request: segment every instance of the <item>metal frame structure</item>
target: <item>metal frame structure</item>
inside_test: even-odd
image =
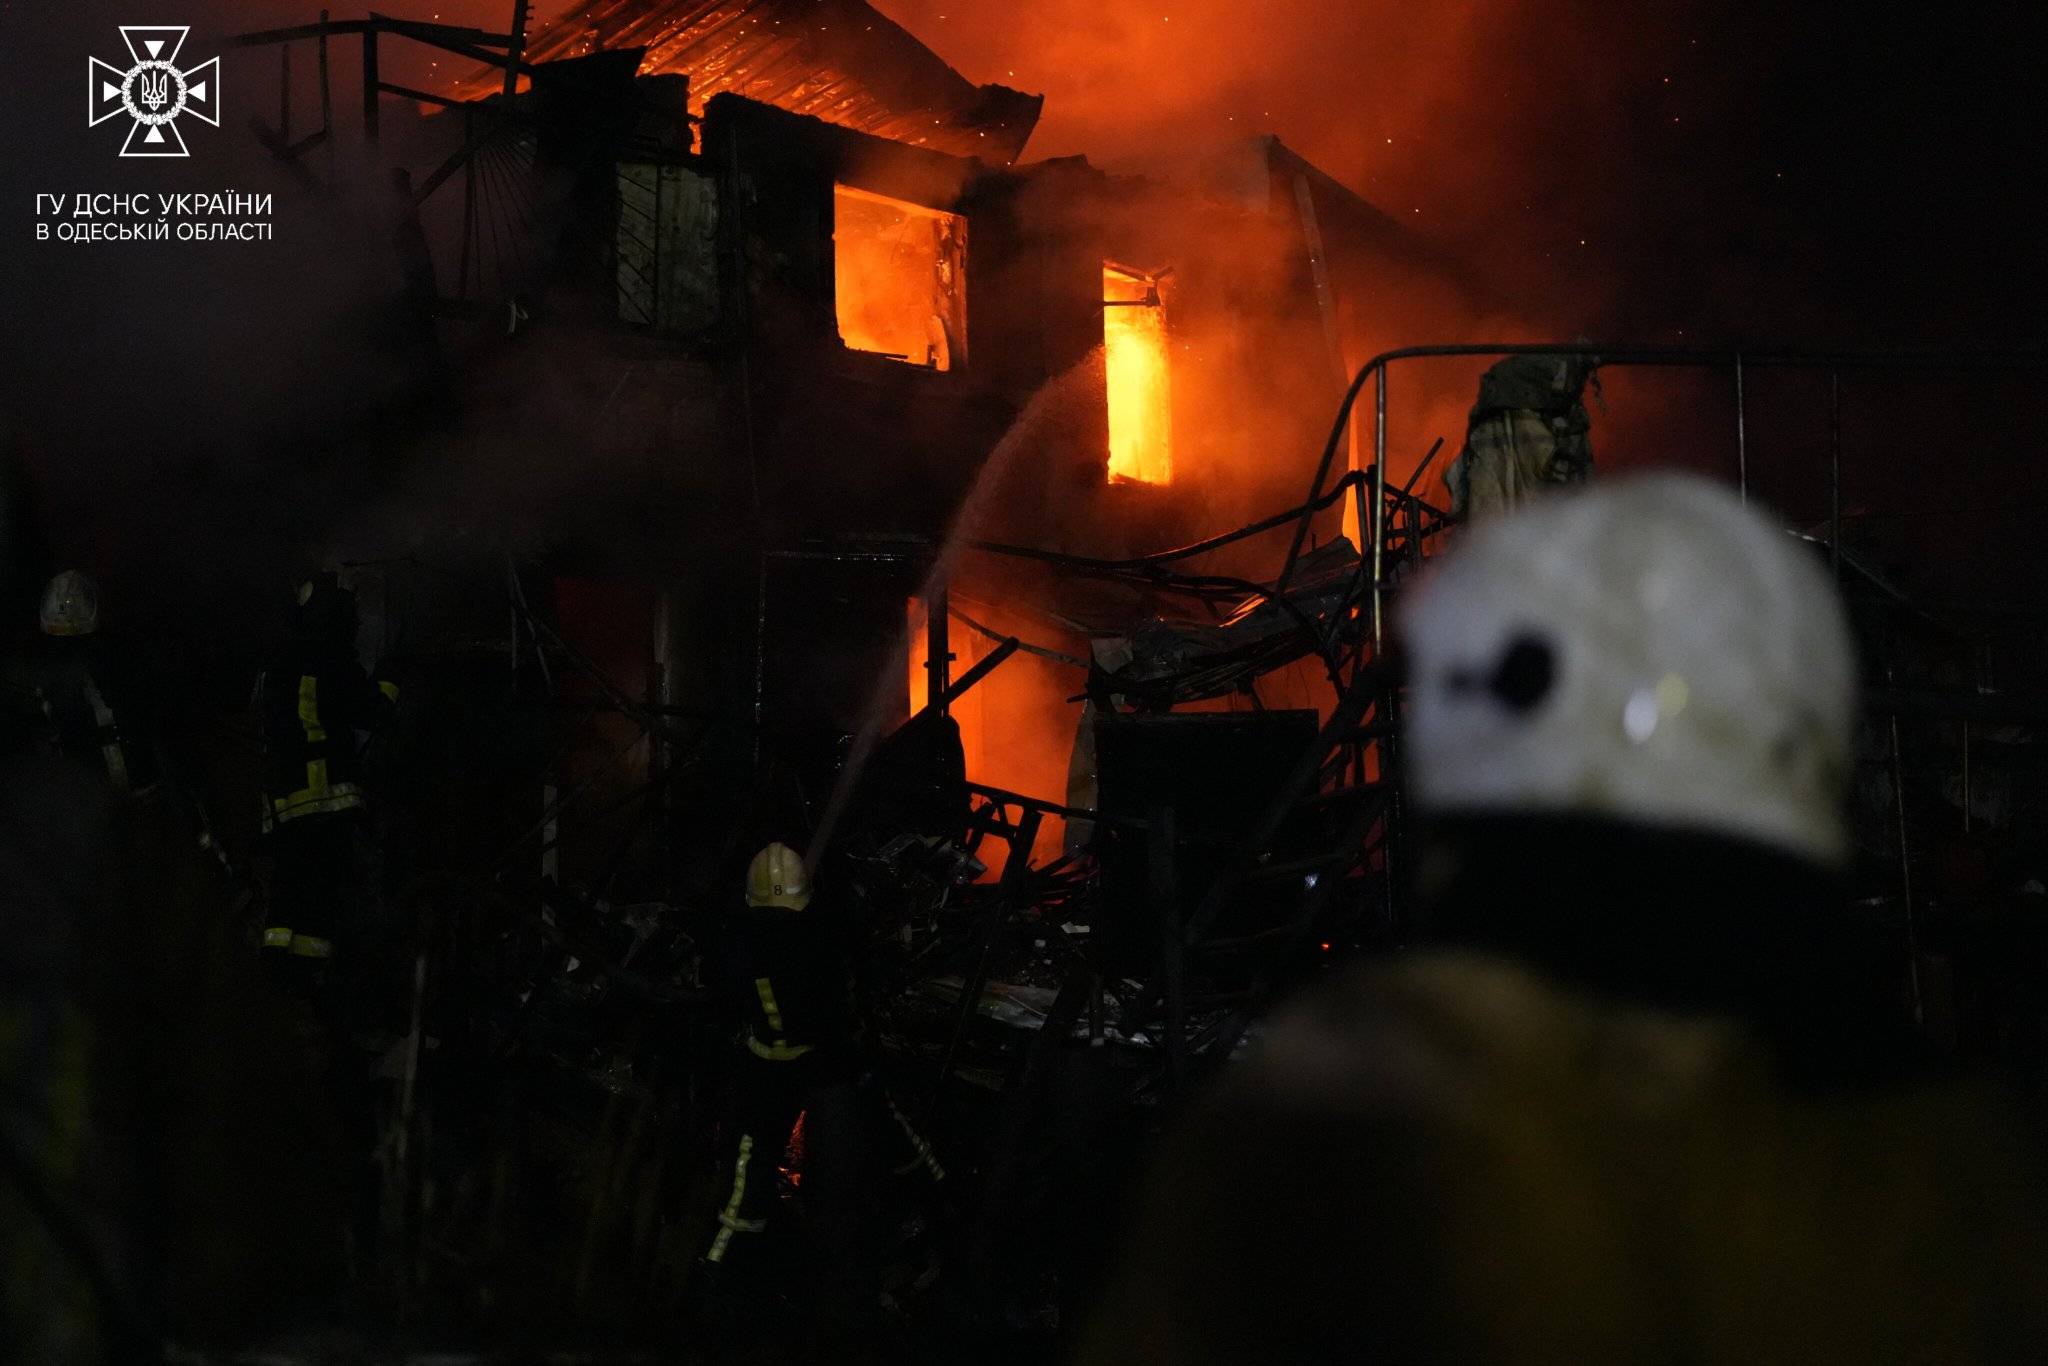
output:
[[[360,38],[363,139],[373,148],[380,142],[380,101],[384,95],[461,111],[463,144],[413,188],[413,203],[418,208],[460,172],[463,178],[461,253],[453,298],[469,301],[472,278],[479,300],[484,292],[484,239],[488,232],[502,286],[506,283],[508,259],[523,270],[531,266],[520,246],[520,232],[532,228],[532,190],[521,182],[521,162],[530,166],[533,145],[529,116],[515,97],[518,78],[536,71],[524,58],[528,3],[516,0],[510,33],[371,15],[368,19],[335,21],[323,9],[319,23],[240,34],[228,45],[240,48],[275,46],[280,50],[279,123],[275,130],[258,117],[251,118],[252,133],[273,155],[307,177],[300,154],[333,137],[333,117],[329,54],[330,38]],[[487,102],[465,101],[383,80],[380,40],[388,34],[504,70],[502,95]],[[295,43],[316,43],[322,126],[298,140],[292,138],[292,53]],[[488,220],[480,211],[480,201],[488,196],[494,209]]]
[[[1427,358],[1568,355],[1593,359],[1602,367],[1637,366],[1727,370],[1732,375],[1738,489],[1746,501],[1748,493],[1747,406],[1745,375],[1753,369],[1824,372],[1830,376],[1830,456],[1829,467],[1831,560],[1839,575],[1842,483],[1840,374],[1846,370],[1947,372],[2048,370],[2048,352],[1845,352],[1839,353],[1698,348],[1669,348],[1572,342],[1531,344],[1485,343],[1416,346],[1380,353],[1359,369],[1347,388],[1304,506],[1313,506],[1321,495],[1366,383],[1374,381],[1374,459],[1371,472],[1376,497],[1371,539],[1373,567],[1373,637],[1376,645],[1384,641],[1384,569],[1388,371],[1396,362]],[[1313,513],[1304,509],[1275,591],[1286,590],[1312,523]]]
[[[2037,353],[1812,353],[1576,344],[1474,344],[1410,347],[1383,353],[1362,366],[1349,384],[1306,498],[1296,508],[1191,546],[1131,560],[1093,560],[1011,545],[977,541],[977,550],[1046,563],[1070,572],[1204,595],[1218,591],[1222,581],[1179,571],[1180,562],[1294,522],[1288,556],[1271,590],[1232,581],[1230,589],[1263,591],[1279,602],[1292,579],[1316,516],[1353,496],[1368,543],[1361,551],[1360,607],[1369,617],[1369,630],[1331,670],[1338,708],[1270,810],[1239,849],[1233,868],[1184,916],[1162,840],[1171,848],[1170,812],[1154,812],[1144,823],[1154,871],[1151,893],[1169,937],[1152,980],[1126,1002],[1121,1026],[1127,1037],[1163,1007],[1164,1075],[1169,1092],[1181,1082],[1192,1053],[1213,1061],[1227,1056],[1275,985],[1273,974],[1310,931],[1334,883],[1376,855],[1389,923],[1400,915],[1394,869],[1401,810],[1392,750],[1398,696],[1391,671],[1380,666],[1386,651],[1387,599],[1399,571],[1419,565],[1426,540],[1448,526],[1450,516],[1416,496],[1413,490],[1443,444],[1433,446],[1405,487],[1391,487],[1387,475],[1388,372],[1397,362],[1428,358],[1577,354],[1611,365],[1724,370],[1732,377],[1734,482],[1745,501],[1749,492],[1750,377],[1755,370],[1819,372],[1828,375],[1828,554],[1836,577],[1849,565],[1897,598],[1897,593],[1843,554],[1841,376],[1844,371],[2022,372],[2048,367],[2048,355]],[[1186,1036],[1185,960],[1236,888],[1263,876],[1320,873],[1305,916],[1276,934],[1278,944],[1235,1010],[1192,1040]],[[1320,859],[1277,864],[1269,845],[1288,813],[1304,800],[1363,797],[1339,847]],[[1373,383],[1373,463],[1330,482],[1330,474],[1367,383]],[[1913,934],[1911,863],[1900,806],[1899,869],[1910,938]],[[1355,786],[1323,789],[1344,771],[1328,761],[1348,747],[1357,765]],[[1367,782],[1366,750],[1379,746],[1379,779]],[[1028,802],[1037,811],[1054,812],[1050,803]]]
[[[531,75],[534,68],[524,61],[526,2],[515,3],[514,30],[504,35],[475,28],[397,19],[372,14],[368,19],[333,21],[324,10],[318,23],[242,34],[230,40],[229,47],[280,46],[283,50],[283,88],[287,101],[276,143],[292,156],[331,133],[331,106],[327,58],[329,37],[359,37],[362,42],[361,74],[363,123],[366,140],[374,146],[380,138],[379,100],[383,94],[450,107],[462,107],[463,101],[386,82],[381,78],[380,39],[387,33],[506,70],[505,96],[512,95],[519,75]],[[318,43],[324,127],[295,145],[289,140],[290,45],[307,39]],[[259,138],[270,131],[258,123]]]

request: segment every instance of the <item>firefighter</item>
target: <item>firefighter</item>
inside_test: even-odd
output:
[[[1585,482],[1592,474],[1591,422],[1582,397],[1589,383],[1599,399],[1598,359],[1576,354],[1537,353],[1507,356],[1488,369],[1482,378],[1478,398],[1469,415],[1466,443],[1445,474],[1455,518],[1475,521],[1507,513],[1534,495]]]
[[[814,901],[811,879],[800,855],[784,843],[772,843],[755,854],[746,872],[745,910],[736,929],[732,966],[744,1014],[729,1109],[722,1131],[723,1162],[715,1230],[702,1262],[714,1278],[735,1261],[754,1261],[778,1203],[778,1173],[800,1115],[806,1115],[805,1173],[827,1168],[846,1173],[850,1154],[831,1147],[862,1148],[862,1130],[881,1129],[897,1151],[896,1174],[939,1183],[946,1174],[935,1153],[866,1064],[852,998],[852,976],[847,931],[838,908]],[[804,1186],[812,1225],[848,1272],[858,1260],[861,1182],[856,1178],[821,1191],[812,1181]]]
[[[78,570],[67,570],[53,577],[46,586],[38,614],[40,637],[23,659],[9,662],[7,687],[15,734],[31,736],[24,749],[63,755],[93,771],[118,795],[147,793],[156,783],[160,769],[146,723],[132,700],[125,675],[101,632],[100,594],[94,580]]]
[[[2000,1097],[1934,1086],[1916,1074],[1902,1034],[1905,958],[1843,896],[1856,666],[1842,606],[1810,551],[1705,481],[1667,474],[1561,495],[1474,531],[1403,602],[1408,793],[1422,824],[1412,863],[1423,950],[1328,982],[1276,1017],[1259,1050],[1166,1145],[1130,1249],[1081,1360],[1116,1364],[1328,1361],[1336,1343],[1384,1362],[1870,1362],[2031,1360],[2048,1326],[2042,1192],[2021,1124]]]
[[[138,949],[131,870],[123,864],[122,808],[105,782],[97,743],[85,763],[71,762],[50,743],[42,691],[27,690],[30,744],[15,735],[0,750],[0,1357],[25,1366],[155,1360],[160,1354],[155,1300],[157,1267],[147,1219],[151,1111],[138,1095],[149,1079],[138,1001],[146,1001],[148,960]],[[66,642],[89,636],[98,619],[83,575],[59,575],[66,591],[45,595],[45,625],[73,629]],[[18,603],[10,593],[19,516],[6,466],[10,451],[0,413],[0,602]],[[54,670],[41,658],[26,663],[4,658],[8,681],[48,686]],[[27,612],[21,611],[22,628],[0,632],[0,656],[56,642],[57,636],[24,641]],[[98,728],[88,712],[89,740]]]
[[[262,941],[265,954],[288,981],[315,979],[337,952],[337,941],[360,923],[357,845],[366,813],[358,733],[380,730],[393,721],[399,689],[380,669],[374,682],[356,659],[357,611],[355,595],[327,571],[300,586],[286,651],[259,679],[257,696],[266,751],[263,823],[273,854],[271,908]]]

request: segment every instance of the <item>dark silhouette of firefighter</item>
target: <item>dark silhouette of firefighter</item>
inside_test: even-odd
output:
[[[1589,383],[1599,399],[1598,359],[1579,355],[1539,353],[1508,356],[1489,368],[1482,379],[1476,403],[1469,414],[1466,443],[1445,474],[1455,517],[1476,521],[1508,513],[1531,497],[1587,481],[1594,470],[1589,416],[1582,398]]]
[[[148,792],[161,773],[150,726],[134,698],[132,682],[118,652],[110,646],[102,631],[100,595],[95,581],[80,571],[66,570],[49,580],[38,612],[39,635],[20,658],[9,661],[4,673],[14,749],[62,755],[97,774],[113,792],[124,796]]]
[[[1088,1363],[1314,1362],[1358,1355],[1380,1362],[1984,1362],[2036,1360],[2047,1324],[2042,1184],[2019,1121],[2000,1098],[1922,1080],[1905,1045],[1905,948],[1843,894],[1857,670],[1843,609],[1809,549],[1707,482],[1667,474],[1562,495],[1476,529],[1403,602],[1409,795],[1423,825],[1412,860],[1425,949],[1328,982],[1276,1018],[1260,1046],[1165,1147],[1134,1238],[1081,1359]]]
[[[98,688],[84,658],[99,624],[97,594],[83,574],[61,573],[43,591],[38,632],[28,630],[35,583],[16,584],[19,571],[48,572],[30,543],[36,537],[4,412],[0,412],[0,602],[10,606],[0,626],[0,893],[0,1358],[29,1365],[156,1360],[156,1247],[145,1217],[151,1110],[137,1095],[150,1073],[138,1017],[154,964],[145,950],[122,823],[130,805],[112,780],[101,739],[118,734],[89,704]]]
[[[357,599],[332,573],[322,573],[300,587],[284,654],[259,678],[258,697],[266,754],[263,824],[272,852],[271,910],[263,933],[263,950],[286,979],[309,982],[354,948],[347,936],[363,929],[362,881],[359,875],[358,843],[364,834],[366,799],[360,734],[384,729],[394,719],[398,692],[395,682],[365,673],[356,656]]]
[[[898,1154],[897,1175],[942,1182],[946,1173],[932,1149],[868,1066],[853,1002],[851,952],[844,908],[814,897],[810,874],[794,849],[776,842],[757,852],[748,869],[745,902],[735,933],[730,967],[744,1015],[730,1103],[721,1136],[723,1155],[716,1227],[702,1261],[715,1277],[760,1272],[761,1249],[779,1205],[780,1167],[800,1116],[805,1116],[805,1174],[804,1191],[808,1225],[849,1278],[861,1266],[866,1201],[875,1183],[854,1172],[871,1136],[881,1132]],[[859,1296],[861,1288],[827,1287],[827,1295]]]

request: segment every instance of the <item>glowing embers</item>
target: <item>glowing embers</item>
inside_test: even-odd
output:
[[[966,286],[967,221],[964,217],[836,184],[835,189],[835,297],[839,333],[847,348],[884,355],[936,370],[950,370],[966,361]]]
[[[1161,485],[1172,482],[1171,398],[1168,339],[1158,277],[1105,262],[1104,275],[1104,341],[1110,444],[1108,470],[1111,481],[1130,481]]]

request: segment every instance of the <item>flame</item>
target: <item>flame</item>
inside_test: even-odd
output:
[[[1172,482],[1171,405],[1168,344],[1163,305],[1154,279],[1112,264],[1104,264],[1104,338],[1110,438],[1109,479],[1163,485]]]
[[[1079,709],[1065,700],[1074,690],[1074,680],[1057,665],[1020,653],[1007,660],[956,702],[950,712],[961,733],[968,778],[1013,792],[1059,801],[1064,797]],[[924,601],[912,598],[908,606],[907,698],[912,715],[926,706],[929,638]],[[953,678],[958,677],[996,647],[956,616],[949,631]],[[1046,634],[1046,625],[1009,613],[997,605],[977,602],[962,609],[997,631],[1038,639]],[[1033,855],[1042,861],[1059,850],[1064,826],[1056,817],[1042,824]],[[999,878],[1007,856],[1001,844],[988,840],[977,853],[989,866],[986,879]]]
[[[807,1111],[800,1111],[788,1137],[778,1170],[793,1188],[800,1187],[803,1178],[806,1152],[806,1131]]]
[[[967,224],[964,217],[841,185],[835,185],[835,303],[840,336],[849,349],[886,355],[938,370],[950,370],[965,360],[965,267]]]

